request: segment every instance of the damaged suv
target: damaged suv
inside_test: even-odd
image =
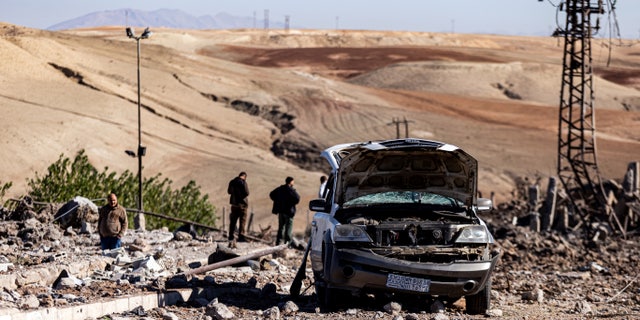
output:
[[[321,307],[332,308],[350,295],[374,294],[391,295],[406,294],[437,298],[450,303],[465,296],[467,312],[473,314],[485,313],[490,305],[491,275],[500,254],[493,246],[494,240],[485,224],[476,214],[480,211],[489,211],[492,205],[490,199],[476,198],[478,169],[477,161],[458,147],[440,142],[418,139],[400,139],[336,145],[321,152],[332,168],[322,199],[311,200],[308,207],[315,212],[311,227],[311,243],[310,256],[318,299]]]

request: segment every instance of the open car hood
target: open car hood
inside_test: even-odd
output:
[[[419,139],[399,139],[392,140],[345,144],[339,145],[326,149],[322,154],[329,162],[337,178],[336,185],[336,201],[339,205],[356,198],[364,195],[388,191],[401,191],[406,190],[420,192],[428,192],[438,194],[456,199],[468,206],[473,206],[477,187],[477,160],[456,146],[439,142]]]

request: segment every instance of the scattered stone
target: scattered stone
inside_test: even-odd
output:
[[[25,296],[18,300],[18,307],[21,309],[35,309],[39,307],[40,303],[38,299],[35,295],[25,295]]]
[[[529,301],[541,303],[544,301],[544,291],[541,289],[533,289],[535,290],[524,292],[522,295],[522,299],[526,301]]]
[[[503,315],[503,311],[500,309],[489,309],[486,314],[487,316],[492,317],[502,317]]]
[[[432,320],[448,320],[451,318],[444,313],[438,313],[434,315],[429,319]]]
[[[412,313],[410,313],[406,315],[405,319],[408,320],[419,320],[420,318],[418,314]]]
[[[399,314],[402,309],[402,305],[396,302],[391,302],[387,304],[383,307],[383,309],[384,311],[392,315],[396,315]]]
[[[229,310],[227,306],[223,304],[218,302],[218,299],[214,299],[206,306],[205,310],[205,314],[212,317],[212,318],[217,320],[228,319],[232,319],[236,316]]]
[[[280,311],[278,307],[276,306],[274,306],[263,311],[263,315],[264,319],[276,320],[280,319]]]
[[[353,308],[349,308],[351,309],[347,309],[345,313],[348,315],[357,315],[359,311],[360,310]]]
[[[258,261],[252,260],[248,260],[247,263],[250,268],[255,272],[258,272],[262,270],[261,265]]]
[[[189,241],[193,239],[193,237],[190,233],[182,231],[176,231],[174,235],[174,239],[178,241]]]
[[[594,312],[593,311],[590,304],[587,301],[581,300],[575,303],[575,311],[580,314],[591,314]]]
[[[298,305],[292,301],[288,300],[290,301],[285,302],[281,309],[283,315],[290,315],[295,313],[300,310],[299,309]]]
[[[162,317],[163,320],[182,320],[177,315],[171,312],[167,312],[163,314]]]

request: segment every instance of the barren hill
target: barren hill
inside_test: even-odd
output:
[[[247,171],[256,225],[275,224],[267,194],[291,174],[302,197],[295,228],[302,229],[306,223],[307,202],[315,195],[322,169],[318,156],[323,148],[343,142],[396,138],[396,126],[390,124],[394,118],[407,119],[409,136],[443,141],[460,146],[479,158],[481,172],[480,191],[486,195],[496,191],[498,202],[509,198],[513,177],[539,175],[546,178],[556,171],[558,110],[562,56],[561,41],[551,38],[397,32],[294,30],[287,32],[270,30],[193,30],[157,29],[151,38],[141,41],[142,144],[149,148],[143,162],[145,177],[161,173],[180,186],[193,179],[208,193],[218,210],[227,206],[226,183],[240,171]],[[123,27],[48,32],[0,24],[0,118],[2,158],[0,162],[0,182],[13,181],[12,196],[26,193],[26,179],[45,171],[62,153],[70,157],[83,148],[96,167],[137,172],[137,162],[123,152],[137,146],[137,103],[136,42],[126,37]],[[621,179],[629,162],[640,160],[640,58],[638,46],[626,43],[611,49],[611,65],[607,66],[609,42],[594,40],[594,51],[598,160],[603,178]]]

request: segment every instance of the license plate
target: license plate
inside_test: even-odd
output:
[[[399,275],[393,274],[388,274],[386,285],[387,287],[405,290],[419,292],[428,292],[432,280],[427,279],[417,278]]]

